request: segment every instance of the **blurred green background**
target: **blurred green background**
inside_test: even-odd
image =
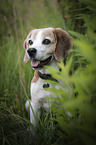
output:
[[[0,0],[0,144],[5,145],[42,145],[57,145],[61,145],[65,144],[70,145],[81,144],[88,145],[96,143],[96,102],[96,58],[96,4],[95,0],[56,0]],[[68,94],[61,90],[52,90],[57,96],[60,92],[62,97],[61,101],[57,99],[57,101],[61,106],[60,110],[52,108],[55,113],[45,113],[39,121],[39,131],[34,129],[36,133],[35,137],[30,130],[28,132],[28,128],[30,125],[29,118],[29,114],[25,110],[25,103],[28,98],[30,98],[30,83],[34,73],[30,65],[30,61],[26,64],[23,63],[24,52],[23,43],[27,35],[31,29],[39,28],[43,28],[46,27],[59,27],[67,31],[73,36],[74,40],[74,46],[70,56],[69,57],[65,68],[61,62],[60,68],[63,68],[63,73],[60,74],[61,78],[64,82],[70,91],[69,83],[71,86],[73,95],[71,100],[69,100]],[[66,114],[66,110],[72,114],[72,117],[70,117]],[[53,71],[57,78],[59,73]],[[71,70],[72,77],[70,77],[69,72],[70,68]],[[52,72],[49,67],[50,74]]]

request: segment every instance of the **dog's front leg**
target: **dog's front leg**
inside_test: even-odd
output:
[[[36,119],[38,115],[37,113],[38,113],[37,109],[38,111],[38,107],[37,102],[31,102],[30,111],[30,121],[35,127],[36,125],[36,120],[38,119]]]
[[[27,100],[25,106],[27,112],[29,107],[30,111],[30,122],[34,125],[32,126],[36,126],[36,119],[38,115],[37,113],[38,113],[37,109],[38,111],[38,105],[37,104],[39,103],[35,102],[32,102],[32,100]]]

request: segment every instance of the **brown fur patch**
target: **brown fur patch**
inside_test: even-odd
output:
[[[26,63],[30,60],[29,59],[27,55],[27,51],[29,47],[28,39],[32,36],[34,40],[37,34],[40,29],[34,29],[36,30],[31,30],[28,35],[26,39],[23,44],[24,49],[26,50],[25,53],[24,59],[24,63]]]
[[[32,78],[32,83],[36,83],[38,81],[39,77],[37,70],[35,70],[33,80]]]
[[[27,38],[28,40],[31,36],[33,40],[34,39],[35,39],[37,34],[41,29],[33,29],[35,30],[31,30]]]
[[[25,40],[23,45],[24,49],[27,49],[29,45],[27,41],[28,41],[28,40],[32,35],[33,39],[35,39],[37,34],[40,29],[34,29],[36,30],[31,30],[27,36],[27,38]]]
[[[65,58],[69,55],[70,51],[72,48],[72,37],[65,31],[59,28],[56,28],[54,32],[55,33],[57,38],[57,42],[54,54],[55,57],[59,62],[61,58],[62,59],[64,60],[64,58]]]
[[[54,28],[48,28],[46,29],[42,29],[43,31],[42,32],[42,36],[40,37],[45,38],[46,36],[52,39],[53,41],[53,43],[55,43],[54,32],[53,34]]]

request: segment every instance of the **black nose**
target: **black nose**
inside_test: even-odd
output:
[[[27,51],[30,57],[35,58],[37,50],[34,48],[29,48]]]

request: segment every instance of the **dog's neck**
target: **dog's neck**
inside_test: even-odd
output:
[[[57,66],[57,61],[55,59],[51,61],[48,65],[49,65],[57,69],[59,69],[58,64]],[[48,73],[46,67],[44,67],[38,71],[43,74],[47,74]]]
[[[43,67],[41,70],[38,70],[38,74],[41,79],[46,80],[51,80],[57,82],[58,82],[58,80],[52,77],[46,70],[47,69]],[[51,66],[58,69],[57,63],[54,59],[50,64],[50,66]]]

